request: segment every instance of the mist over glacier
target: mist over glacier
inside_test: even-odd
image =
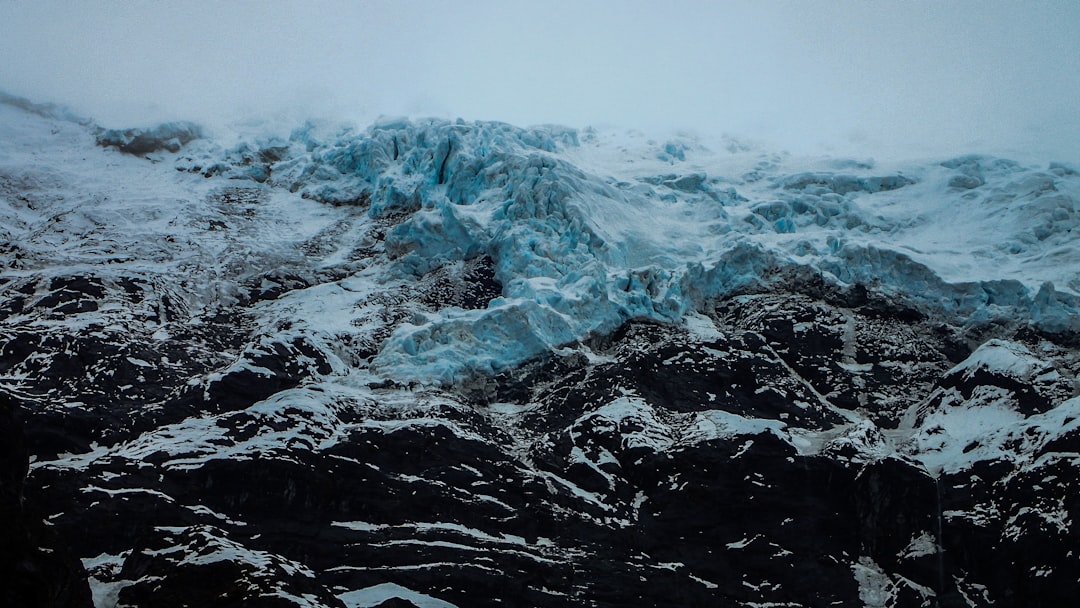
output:
[[[7,3],[0,7],[0,89],[34,99],[63,103],[105,125],[119,127],[182,119],[217,127],[252,120],[295,121],[315,117],[353,120],[364,126],[383,114],[504,121],[521,126],[554,123],[577,127],[610,125],[654,131],[692,130],[708,139],[723,132],[795,152],[888,157],[943,156],[969,152],[1070,161],[1080,158],[1080,120],[1071,103],[1080,96],[1080,4],[1064,1],[1025,3],[699,2],[653,3],[555,2],[542,5],[484,1],[455,6],[428,2],[324,2],[316,8],[301,2],[190,2],[179,4]]]

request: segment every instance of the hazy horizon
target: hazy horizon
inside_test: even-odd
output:
[[[61,103],[108,126],[127,126],[184,118],[213,125],[251,119],[309,116],[368,122],[381,114],[507,121],[521,126],[548,123],[733,134],[800,152],[915,156],[973,152],[1009,153],[1080,162],[1080,4],[1066,1],[1012,2],[673,2],[661,6],[643,2],[484,2],[459,6],[436,2],[193,2],[181,3],[49,2],[0,4],[0,89],[35,101]]]

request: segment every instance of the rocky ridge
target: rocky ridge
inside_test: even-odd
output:
[[[1075,513],[1080,452],[1080,321],[1067,264],[1060,278],[1030,259],[1070,260],[1078,177],[1062,164],[1038,170],[995,159],[966,157],[915,172],[880,171],[870,163],[788,171],[781,156],[753,153],[737,171],[718,178],[687,164],[701,151],[683,140],[644,145],[651,163],[635,181],[607,172],[587,154],[603,135],[557,128],[522,130],[499,124],[384,121],[363,132],[311,127],[226,148],[197,139],[132,155],[94,148],[96,133],[84,124],[6,109],[4,140],[55,155],[34,165],[9,142],[0,161],[6,259],[0,282],[0,390],[12,402],[2,427],[27,448],[4,456],[4,513],[35,539],[10,555],[14,569],[48,554],[79,556],[49,584],[60,591],[34,605],[157,606],[654,606],[1059,606],[1070,600],[1080,575]],[[928,230],[935,213],[921,187],[954,201],[999,206],[984,221],[1010,221],[1015,231],[999,235],[1001,250],[1029,273],[954,280],[927,250],[906,248],[906,235]],[[921,210],[900,221],[894,207],[906,193]]]

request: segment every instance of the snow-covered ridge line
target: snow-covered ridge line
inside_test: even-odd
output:
[[[175,161],[178,170],[264,183],[331,204],[364,207],[372,220],[386,222],[385,250],[397,270],[417,277],[454,262],[489,256],[503,294],[479,310],[446,309],[399,325],[373,362],[375,371],[397,381],[447,384],[505,369],[592,334],[608,332],[632,317],[674,322],[714,299],[744,290],[762,289],[779,280],[820,276],[839,286],[862,285],[930,314],[945,314],[979,323],[1020,316],[1048,332],[1080,331],[1075,294],[1080,276],[1046,269],[1048,260],[1077,257],[1066,243],[1077,217],[1080,178],[1059,163],[1042,172],[1005,160],[974,156],[884,174],[871,163],[803,161],[742,151],[718,157],[701,147],[678,142],[649,142],[633,151],[623,142],[602,141],[603,134],[560,127],[517,128],[503,123],[386,119],[362,131],[309,124],[285,137],[263,137],[225,150],[211,142],[196,142]],[[989,252],[988,230],[1007,230]],[[959,245],[979,248],[958,263]],[[721,173],[740,164],[751,169],[734,176]],[[1041,264],[1023,263],[1017,261],[1026,254]],[[630,161],[613,171],[620,156]],[[1050,272],[1061,282],[1043,280]]]
[[[90,119],[79,116],[66,107],[58,104],[34,102],[26,98],[14,95],[0,90],[0,103],[43,118],[61,120],[78,124],[84,126],[95,126],[95,122]]]
[[[42,118],[72,123],[89,128],[96,137],[96,144],[105,147],[113,147],[123,152],[135,155],[142,155],[162,151],[177,152],[187,143],[205,136],[202,128],[192,122],[170,122],[147,128],[107,129],[97,124],[94,120],[78,115],[65,106],[51,103],[38,103],[0,90],[0,105],[5,105]]]

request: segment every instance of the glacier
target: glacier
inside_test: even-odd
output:
[[[417,316],[398,326],[371,363],[372,372],[395,382],[450,385],[508,369],[640,317],[675,324],[713,300],[780,281],[820,279],[841,286],[864,285],[927,310],[963,315],[974,323],[991,323],[1019,315],[1052,332],[1076,331],[1080,261],[1070,239],[1079,221],[1080,176],[1061,162],[1040,169],[992,157],[968,156],[934,163],[878,166],[872,161],[802,158],[734,148],[715,153],[691,137],[659,142],[637,134],[457,121],[385,119],[365,129],[308,124],[285,136],[265,136],[224,149],[213,144],[192,146],[175,161],[178,170],[258,182],[328,204],[363,207],[370,222],[386,224],[385,253],[393,262],[392,275],[421,277],[441,267],[484,256],[491,258],[502,294],[475,311],[450,308]]]
[[[1079,566],[1072,519],[1080,450],[1080,247],[1080,174],[1067,162],[1024,163],[980,154],[908,161],[796,156],[734,140],[709,141],[691,134],[387,117],[366,127],[322,122],[287,125],[256,123],[217,133],[190,123],[108,130],[58,107],[0,96],[0,428],[31,501],[0,507],[34,533],[40,561],[64,554],[48,529],[61,531],[80,565],[49,566],[90,581],[95,608],[215,601],[229,593],[281,606],[497,605],[511,600],[550,606],[686,605],[1011,606],[1019,596],[1051,604],[1072,594]]]

